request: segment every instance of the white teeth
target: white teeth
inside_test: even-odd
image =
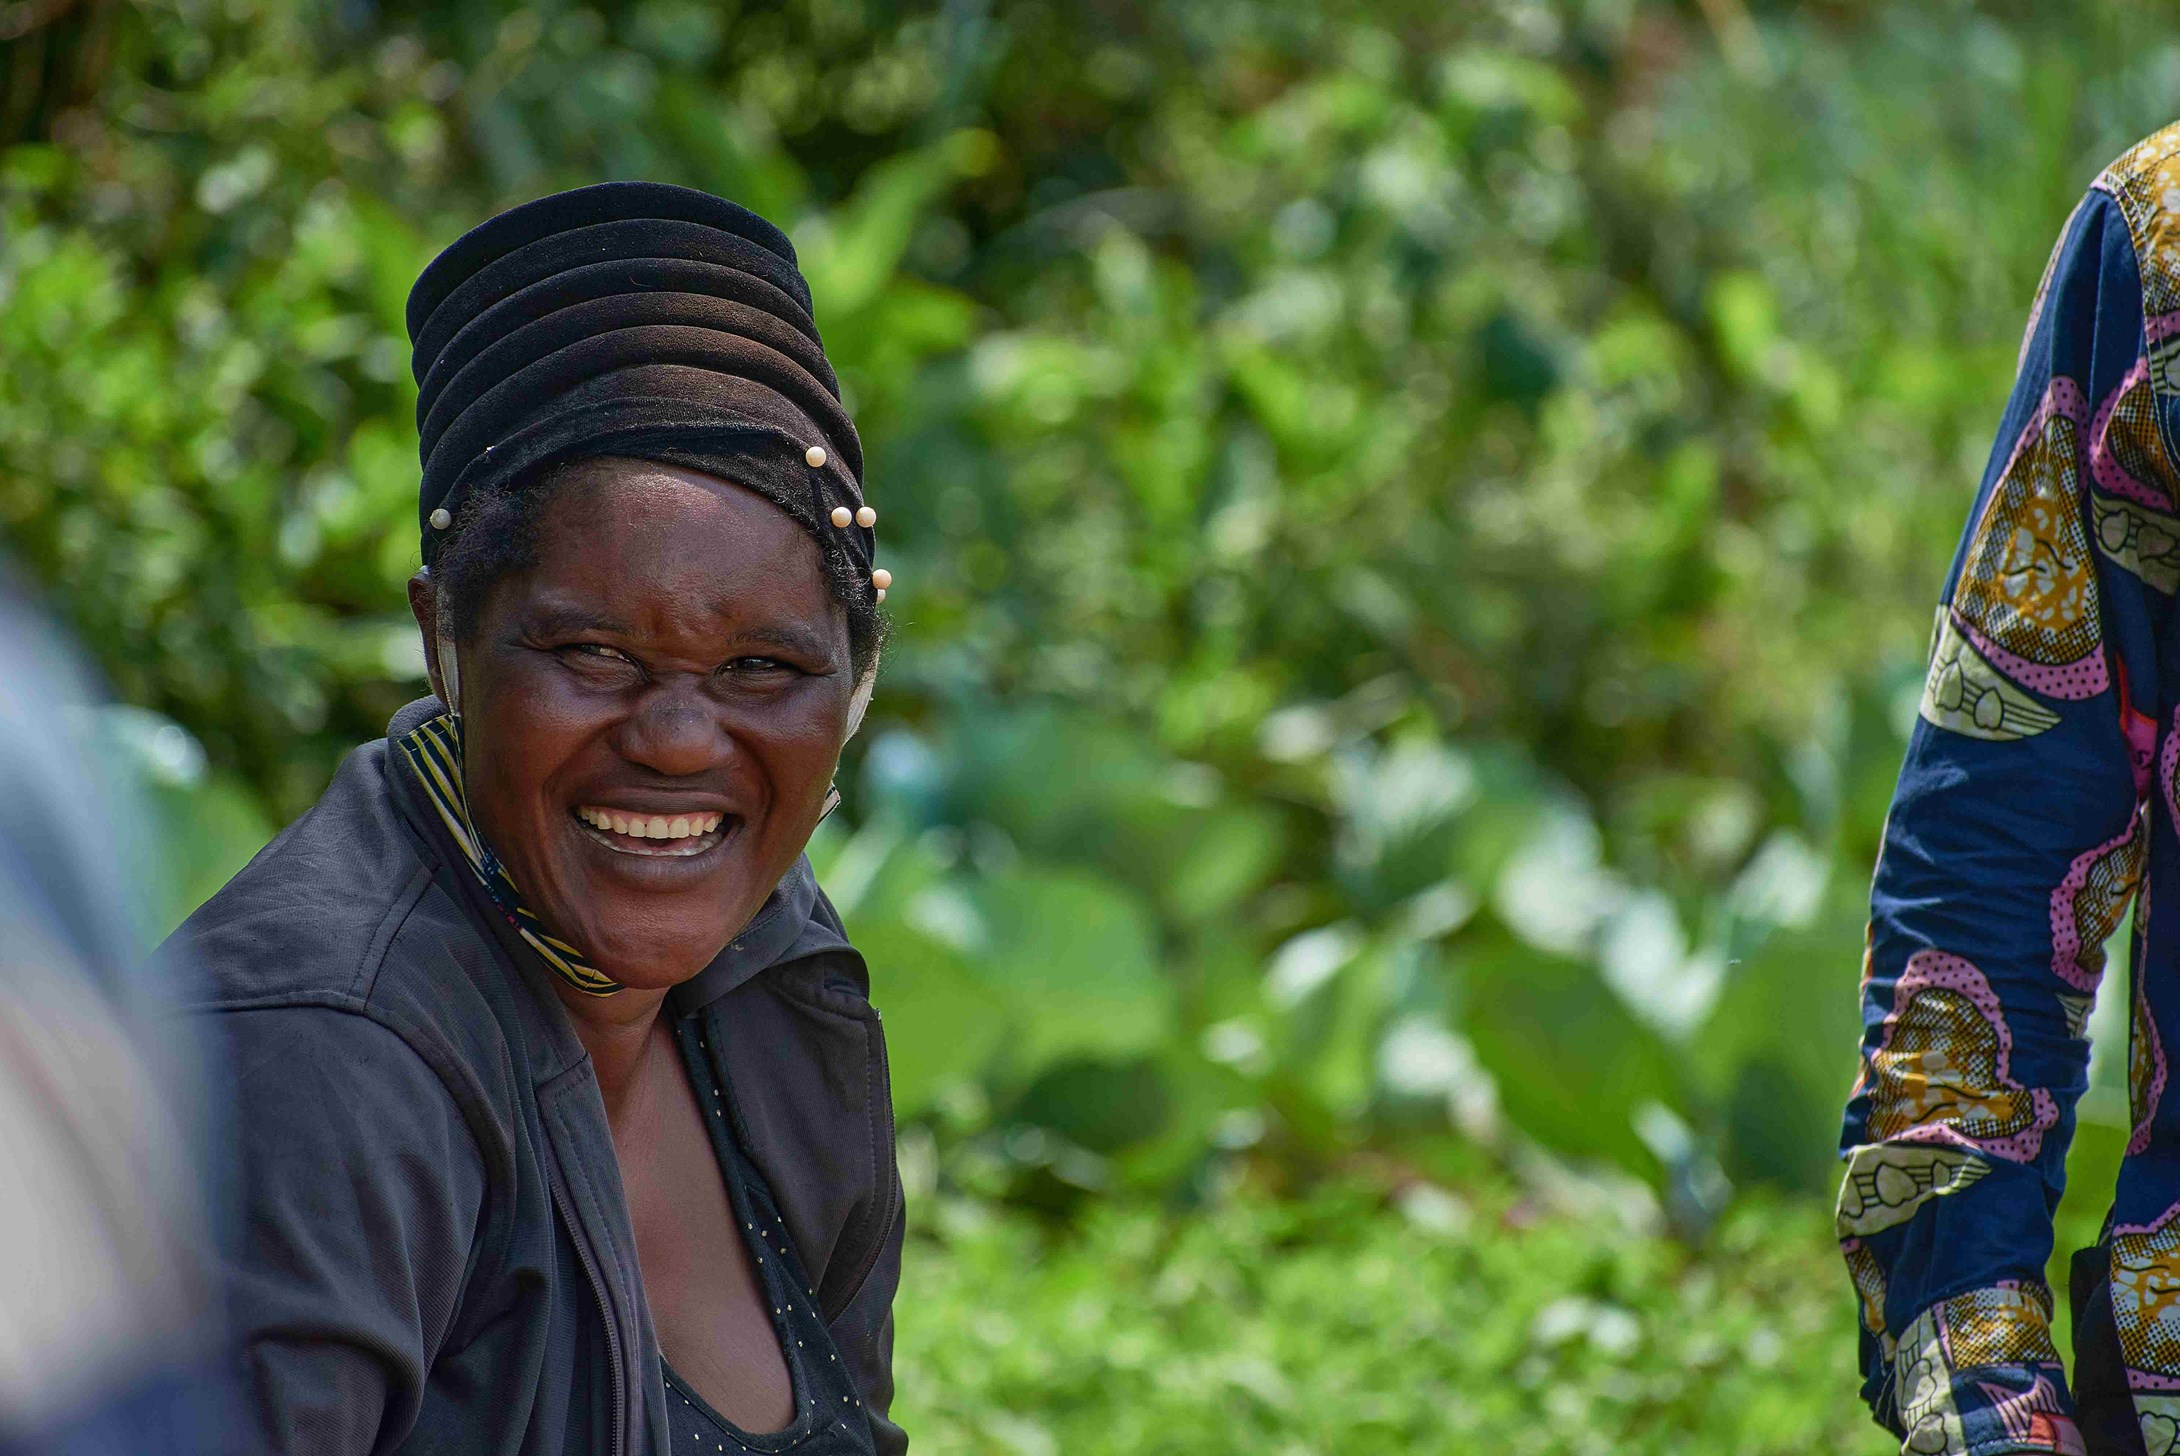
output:
[[[719,830],[724,820],[724,814],[710,812],[671,816],[634,814],[583,805],[576,810],[577,818],[596,829],[632,839],[662,841],[683,841],[708,836]]]

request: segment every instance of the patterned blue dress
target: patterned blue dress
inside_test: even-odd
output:
[[[1845,1121],[1838,1230],[1860,1303],[1865,1396],[1910,1452],[2180,1452],[2180,1089],[2170,1087],[2168,1048],[2180,1047],[2180,918],[2163,910],[2180,904],[2180,648],[2174,612],[2180,557],[2180,127],[2134,147],[2100,176],[2065,226],[2032,309],[2012,395],[1937,614],[1929,672],[1877,865],[1863,983],[1862,1065]],[[2076,1264],[2078,1375],[2072,1392],[2050,1333],[2053,1297],[2044,1279],[2077,1099],[2086,1086],[2088,1016],[2111,938],[2132,903],[2131,1137],[2101,1246]]]

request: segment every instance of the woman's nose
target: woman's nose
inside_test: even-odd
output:
[[[664,682],[651,688],[623,724],[615,745],[623,758],[666,776],[689,777],[717,768],[732,752],[732,740],[699,690]]]

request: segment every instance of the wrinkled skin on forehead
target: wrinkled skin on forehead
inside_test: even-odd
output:
[[[608,975],[628,987],[659,991],[696,975],[746,926],[803,850],[820,816],[849,726],[854,684],[846,613],[828,589],[818,546],[792,519],[755,493],[714,477],[648,462],[608,459],[585,462],[545,502],[534,566],[495,582],[455,643],[471,817],[535,913]],[[410,592],[440,696],[446,697],[433,586],[421,573]],[[672,838],[634,837],[612,827],[673,820]]]

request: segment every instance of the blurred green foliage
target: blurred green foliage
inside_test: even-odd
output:
[[[493,209],[565,184],[639,174],[721,191],[791,228],[868,447],[896,619],[883,690],[815,857],[874,968],[904,1124],[936,1140],[943,1183],[1059,1214],[1113,1189],[1189,1202],[1244,1183],[1566,1181],[1700,1235],[1742,1186],[1828,1192],[1837,1111],[1851,1076],[1863,888],[1918,680],[1928,616],[1997,419],[2045,250],[2101,162],[2169,117],[2180,47],[2150,7],[1852,3],[1807,7],[1552,0],[1097,4],[1082,0],[503,3],[497,0],[79,0],[9,39],[0,172],[0,523],[128,702],[182,726],[202,750],[146,756],[178,843],[176,910],[200,899],[422,685],[400,585],[415,566],[415,437],[400,306],[432,251]],[[2076,1228],[2109,1187],[2110,1058],[2086,1112]]]
[[[1819,1210],[1759,1200],[1732,1213],[1702,1258],[1600,1221],[1536,1215],[1498,1195],[1474,1203],[1412,1197],[1404,1215],[1380,1216],[1375,1191],[1339,1186],[1296,1204],[1240,1199],[1203,1218],[1178,1221],[1141,1209],[1099,1209],[1074,1239],[1055,1245],[1021,1218],[943,1203],[930,1212],[945,1242],[915,1251],[916,1300],[904,1304],[896,1356],[904,1425],[933,1449],[973,1456],[1099,1456],[1150,1451],[1185,1456],[1261,1451],[1434,1456],[1625,1456],[1717,1452],[1745,1456],[1882,1456],[1899,1446],[1865,1419],[1849,1397],[1853,1315],[1834,1295],[1827,1221]]]

